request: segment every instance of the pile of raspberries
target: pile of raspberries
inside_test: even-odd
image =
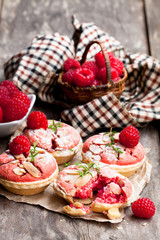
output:
[[[105,84],[107,83],[106,68],[104,56],[101,50],[100,52],[95,55],[95,59],[91,61],[87,61],[81,65],[80,62],[75,59],[71,58],[67,59],[64,63],[63,70],[64,68],[64,73],[62,79],[63,82],[67,82],[69,85],[83,87],[91,86],[96,85],[94,86]],[[118,81],[121,77],[123,73],[123,68],[124,68],[123,64],[121,60],[114,57],[114,55],[110,52],[108,52],[111,68],[111,77],[113,81],[114,82]]]
[[[9,122],[22,119],[26,114],[28,111],[31,102],[29,98],[25,93],[21,91],[16,87],[12,81],[8,80],[4,80],[4,81],[0,83],[0,123],[5,122]]]

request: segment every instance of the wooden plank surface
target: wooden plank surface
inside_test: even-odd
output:
[[[143,0],[133,0],[106,1],[96,0],[81,1],[77,0],[73,2],[72,0],[34,0],[30,1],[20,0],[5,0],[0,30],[0,80],[4,80],[3,71],[3,62],[17,52],[26,47],[35,35],[56,32],[72,36],[73,30],[70,19],[74,12],[81,22],[93,22],[119,40],[125,47],[127,51],[134,52],[143,52],[148,53],[148,48],[146,35]],[[145,239],[160,239],[160,219],[157,212],[153,219],[148,220],[138,219],[132,216],[131,209],[126,209],[126,216],[122,223],[118,224],[103,223],[99,223],[92,221],[87,221],[76,219],[72,219],[64,215],[54,213],[37,206],[33,206],[14,202],[0,196],[0,232],[1,240],[11,239],[16,240],[22,239],[29,240],[33,239],[37,240],[62,239],[79,239],[94,240],[98,239],[113,240],[130,239],[134,240]],[[149,156],[153,163],[152,177],[150,182],[143,191],[142,196],[152,198],[156,204],[157,210],[160,205],[160,200],[159,187],[160,183],[159,164],[159,136],[157,123],[152,123],[140,130],[141,141],[144,147],[152,147]],[[48,118],[60,119],[60,108],[43,103],[37,100],[34,110],[44,111]],[[148,13],[147,13],[150,29],[154,28],[154,32],[157,32],[158,27],[149,12],[149,7],[152,2],[148,0],[146,6]],[[160,53],[154,45],[156,37],[154,37],[149,46],[156,57],[160,57]],[[3,152],[7,147],[9,137],[0,140],[0,151]],[[152,12],[159,13],[158,9],[153,10],[155,4],[152,4]],[[152,36],[153,30],[148,33]]]
[[[158,0],[145,0],[145,5],[147,21],[148,29],[148,34],[150,46],[151,55],[156,58],[160,60],[160,26],[159,21],[160,5],[160,1]]]

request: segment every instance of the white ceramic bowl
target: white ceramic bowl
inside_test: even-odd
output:
[[[32,109],[36,99],[36,96],[33,94],[29,94],[28,96],[31,101],[31,103],[27,113],[22,119],[10,122],[2,123],[0,123],[0,137],[5,137],[10,135],[14,133],[21,125],[27,118],[31,110]]]

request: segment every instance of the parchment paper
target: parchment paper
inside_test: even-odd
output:
[[[65,214],[62,210],[63,206],[64,206],[68,204],[64,199],[60,197],[55,194],[52,185],[54,184],[50,184],[45,190],[45,191],[36,195],[30,196],[21,196],[13,194],[4,189],[1,185],[0,188],[0,194],[4,196],[8,199],[13,201],[18,202],[26,203],[34,205],[38,205],[45,208],[46,209],[55,212]],[[147,159],[147,160],[143,165],[138,171],[138,172],[133,175],[129,178],[132,183],[134,187],[134,191],[135,193],[132,199],[130,200],[129,205],[134,201],[140,197],[140,194],[148,182],[150,181],[152,166],[151,162]],[[124,209],[121,209],[121,218],[114,220],[109,220],[106,216],[101,213],[94,213],[92,212],[86,215],[78,217],[73,217],[75,218],[79,218],[87,220],[91,220],[101,222],[107,222],[116,223],[121,222],[124,216],[125,216],[124,211]],[[81,161],[81,151],[79,151],[76,155],[71,162],[71,164]],[[64,166],[59,167],[63,169]]]

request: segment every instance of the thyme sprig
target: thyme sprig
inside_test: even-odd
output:
[[[78,172],[81,178],[82,177],[85,175],[89,174],[93,177],[92,173],[90,171],[91,168],[95,169],[95,171],[96,169],[98,173],[100,173],[100,169],[99,169],[98,165],[94,164],[96,163],[92,163],[86,164],[84,165],[80,163],[77,163],[75,164],[81,168],[83,168],[82,171],[78,171]]]
[[[62,127],[62,123],[61,122],[57,122],[57,124],[53,119],[53,123],[47,127],[50,129],[51,129],[56,133],[58,128],[61,127]]]
[[[114,134],[118,132],[114,131],[112,132],[107,132],[104,134],[109,134],[109,135],[111,142],[111,143],[106,144],[106,147],[109,146],[117,153],[123,153],[120,148],[117,147],[117,148],[113,145],[115,144],[114,139]]]
[[[34,144],[33,147],[33,149],[30,149],[30,152],[31,162],[33,162],[31,161],[35,162],[35,158],[39,153],[39,151],[37,151],[36,146],[36,144]]]
[[[70,165],[70,162],[67,162],[63,165],[66,167]]]

